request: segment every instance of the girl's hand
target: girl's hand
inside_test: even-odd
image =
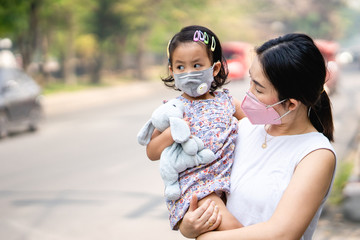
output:
[[[219,214],[219,210],[215,203],[209,199],[205,203],[198,207],[198,200],[196,196],[197,195],[193,195],[192,199],[191,199],[189,208],[182,221],[179,228],[180,232],[187,238],[195,238],[201,234],[210,231],[214,230],[220,225],[221,221],[221,215]]]

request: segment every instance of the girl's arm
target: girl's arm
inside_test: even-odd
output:
[[[161,132],[156,129],[155,129],[150,141],[146,148],[147,155],[149,159],[153,161],[155,160],[159,160],[162,152],[165,148],[171,145],[174,141],[171,135],[170,127],[169,129],[168,127],[165,131]]]
[[[233,103],[235,106],[235,111],[234,116],[239,120],[245,117],[245,115],[242,110],[241,107],[241,102],[237,99],[233,98]]]
[[[206,233],[198,237],[198,240],[237,239],[275,239],[280,240],[284,239],[288,240],[295,239],[299,239],[304,233],[318,209],[324,197],[327,193],[333,177],[335,165],[335,157],[333,153],[326,149],[319,149],[307,155],[298,165],[295,170],[292,178],[279,203],[273,215],[268,221],[237,229],[225,231],[215,231]],[[193,232],[198,230],[191,229]]]

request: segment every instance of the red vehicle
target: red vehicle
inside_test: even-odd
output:
[[[329,95],[330,94],[333,93],[336,89],[339,77],[339,66],[336,60],[336,56],[338,52],[339,46],[337,42],[320,39],[315,39],[315,43],[324,57],[327,63],[327,76],[326,78],[325,89]]]
[[[222,45],[223,53],[227,61],[228,67],[229,72],[228,79],[233,80],[241,80],[248,76],[248,73],[251,62],[251,58],[250,56],[253,50],[253,46],[251,44],[244,42],[235,41],[233,42],[224,42]]]

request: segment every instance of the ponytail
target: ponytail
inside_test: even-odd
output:
[[[331,104],[329,97],[326,91],[322,91],[318,99],[313,105],[309,107],[309,113],[308,113],[310,121],[317,130],[317,131],[322,132],[332,143],[334,140],[334,135],[333,137],[334,128],[332,115]]]

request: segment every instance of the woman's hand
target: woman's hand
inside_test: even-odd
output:
[[[196,196],[197,195],[193,195],[192,199],[191,199],[189,208],[187,212],[184,216],[180,225],[179,229],[183,236],[190,238],[195,238],[201,234],[210,231],[214,230],[220,225],[221,221],[221,215],[218,208],[213,201],[209,199],[204,202],[199,208],[198,205],[198,200]]]

